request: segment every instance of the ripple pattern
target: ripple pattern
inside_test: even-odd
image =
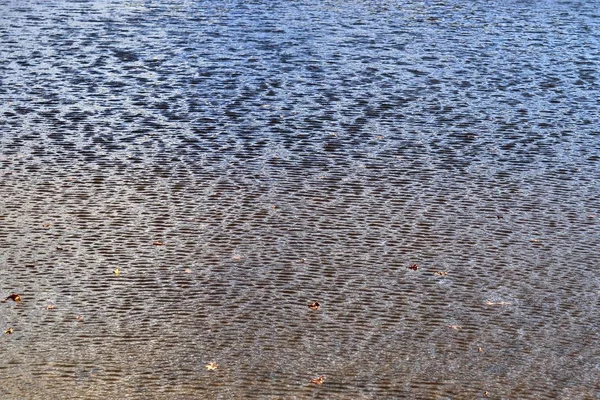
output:
[[[600,277],[600,173],[599,108],[600,16],[594,1],[495,2],[419,1],[74,1],[52,0],[45,3],[0,1],[0,242],[0,299],[18,292],[23,300],[0,302],[0,331],[15,330],[0,336],[0,398],[263,399],[461,399],[465,398],[600,399]],[[322,374],[327,380],[320,386],[309,382]],[[316,312],[306,306],[314,300],[322,305]],[[220,365],[214,372],[204,368],[210,361]]]

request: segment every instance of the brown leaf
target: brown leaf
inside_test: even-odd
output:
[[[48,310],[52,310],[56,309],[56,306],[54,304],[50,304],[45,308]]]
[[[21,296],[18,294],[14,293],[4,299],[4,301],[12,300],[16,302],[20,302],[21,300]]]
[[[155,246],[162,246],[166,245],[166,243],[162,241],[154,241],[152,244]]]
[[[11,327],[8,328],[4,330],[4,334],[12,334],[14,333],[14,329]]]
[[[417,271],[419,268],[420,267],[416,264],[413,264],[407,268],[414,271]]]
[[[321,306],[319,302],[313,301],[315,302],[311,302],[308,306],[311,310],[319,310]]]
[[[448,274],[448,272],[446,271],[434,271],[433,274],[435,276],[447,276]]]
[[[322,385],[324,382],[326,378],[322,375],[321,377],[315,378],[311,380],[311,383],[318,385]]]

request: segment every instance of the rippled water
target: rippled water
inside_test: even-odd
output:
[[[597,1],[128,1],[55,1],[39,2],[0,2],[0,297],[21,293],[22,302],[0,302],[0,330],[15,329],[0,336],[0,394],[1,398],[278,399],[475,399],[600,399],[600,183],[599,87],[600,17]],[[320,386],[309,382],[322,374],[327,380]],[[306,307],[313,300],[322,304],[317,312]],[[210,361],[220,364],[215,372],[204,368]]]

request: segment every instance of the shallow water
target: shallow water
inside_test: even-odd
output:
[[[561,1],[298,1],[183,1],[1,2],[0,14],[0,297],[20,292],[23,301],[0,303],[0,330],[15,329],[0,337],[0,396],[4,398],[277,399],[457,399],[470,398],[585,399],[600,399],[600,252],[600,147],[598,94],[600,51],[598,2]],[[310,384],[310,379],[325,375],[324,385]],[[322,304],[317,312],[306,307],[313,300]],[[220,365],[215,372],[203,367],[213,361]]]

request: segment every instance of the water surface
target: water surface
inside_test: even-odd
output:
[[[600,157],[599,110],[600,16],[597,1],[163,1],[0,2],[0,297],[20,292],[23,301],[0,303],[0,329],[14,328],[14,333],[0,336],[0,395],[7,398],[264,399],[458,399],[487,398],[534,399],[600,399],[600,252]],[[317,300],[322,308],[313,312],[306,305]],[[220,364],[215,372],[203,367],[211,361]],[[323,386],[309,383],[324,374]]]

